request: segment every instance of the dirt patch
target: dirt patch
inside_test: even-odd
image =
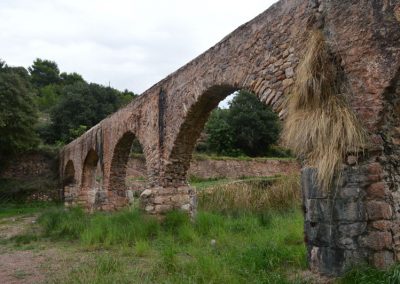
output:
[[[0,228],[0,283],[14,284],[17,283],[41,283],[48,279],[48,276],[56,270],[58,264],[63,262],[62,260],[66,257],[67,253],[58,248],[50,247],[45,244],[31,243],[19,245],[12,240],[15,237],[34,232],[38,226],[36,223],[37,215],[27,215],[25,216],[18,216],[1,219]]]
[[[34,215],[35,216],[24,216],[16,217],[4,218],[1,220],[0,227],[0,239],[9,239],[18,235],[20,235],[24,233],[27,229],[28,228],[30,228],[32,224],[35,224],[38,216]]]
[[[315,284],[331,284],[335,283],[335,278],[323,276],[321,275],[308,270],[304,271],[297,271],[290,279],[294,281],[292,282],[297,282],[294,280],[300,280],[306,283]]]
[[[39,283],[44,281],[45,277],[40,268],[40,265],[48,259],[43,255],[38,255],[31,251],[11,251],[13,252],[3,253],[0,256],[0,279],[2,279],[2,283]]]

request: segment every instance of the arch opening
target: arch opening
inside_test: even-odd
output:
[[[275,141],[277,142],[280,135],[280,126],[275,124],[274,120],[279,124],[279,120],[277,110],[273,110],[265,103],[261,99],[258,95],[244,89],[239,89],[228,86],[216,86],[207,90],[191,108],[188,112],[184,122],[181,126],[169,158],[170,163],[165,168],[165,178],[164,182],[167,186],[172,185],[187,185],[188,172],[192,162],[193,153],[204,151],[206,147],[204,141],[208,139],[205,129],[214,116],[220,114],[224,115],[223,111],[217,106],[227,97],[235,97],[239,94],[244,93],[251,97],[249,101],[256,102],[256,108],[260,105],[264,112],[259,119],[267,118],[267,120],[263,120],[267,127],[273,128],[276,126]],[[256,130],[250,135],[251,128],[255,128],[261,123],[253,118],[247,125],[243,125],[242,132],[239,125],[234,129],[235,141],[228,141],[232,136],[226,138],[224,147],[230,143],[236,145],[231,145],[235,150],[228,152],[219,151],[211,155],[238,156],[246,155],[252,157],[272,155],[279,156],[290,156],[290,151],[281,147],[277,147],[261,149],[256,149],[253,144],[259,144],[262,146],[264,142],[257,137],[264,137],[263,139],[274,139],[263,134],[269,129]],[[241,113],[231,114],[229,119],[239,124],[247,118],[240,117]],[[257,109],[252,109],[255,105],[246,105],[251,115],[258,116]],[[235,102],[235,104],[246,104],[241,98],[242,102]],[[264,136],[260,135],[256,131],[261,131]],[[219,129],[215,131],[224,131],[224,129]],[[225,101],[225,109],[227,105]]]
[[[61,195],[65,202],[68,204],[72,202],[74,198],[74,192],[76,183],[75,174],[75,169],[72,160],[69,160],[66,165],[64,170],[62,184],[62,195]]]
[[[80,205],[87,209],[94,209],[93,207],[98,205],[102,199],[100,195],[102,187],[102,170],[99,161],[99,157],[97,153],[92,148],[88,153],[85,159],[84,164],[82,176],[82,184],[81,189],[78,200]]]
[[[140,142],[132,132],[126,132],[119,140],[115,146],[111,163],[110,177],[109,190],[112,196],[113,202],[116,207],[121,207],[127,204],[133,203],[135,197],[139,195],[142,190],[146,187],[147,181],[146,159]]]

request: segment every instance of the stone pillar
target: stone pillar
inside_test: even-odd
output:
[[[181,210],[188,213],[192,218],[195,216],[197,204],[196,197],[196,190],[188,185],[182,185],[184,186],[172,187],[155,187],[147,189],[143,191],[140,197],[140,205],[143,210],[147,213],[153,215],[161,216],[169,211],[174,210]]]
[[[326,192],[321,191],[316,184],[315,169],[309,168],[302,168],[302,182],[305,222],[304,227],[309,267],[312,271],[327,275],[335,276],[340,275],[353,266],[364,264],[368,264],[381,269],[390,267],[395,261],[396,238],[400,239],[396,224],[400,223],[394,213],[393,195],[388,188],[388,184],[385,180],[387,176],[378,156],[370,157],[356,165],[357,160],[353,155],[347,158],[347,165],[343,165],[343,170],[338,180],[336,189]]]

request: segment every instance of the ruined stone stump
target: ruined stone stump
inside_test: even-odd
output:
[[[197,203],[196,198],[196,190],[189,186],[180,186],[178,187],[154,187],[143,191],[140,197],[140,207],[148,214],[160,216],[164,215],[168,212],[172,210],[180,210],[188,213],[192,218],[195,216],[196,212]]]

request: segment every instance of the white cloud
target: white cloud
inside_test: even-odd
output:
[[[88,81],[104,84],[111,82],[112,86],[121,89],[127,88],[138,93],[142,92],[219,41],[226,35],[245,22],[250,20],[268,8],[275,0],[254,0],[245,2],[236,0],[207,0],[197,1],[171,0],[167,1],[157,0],[113,0],[1,0],[0,5],[0,57],[10,65],[29,67],[36,57],[57,61],[61,71],[81,73]]]

